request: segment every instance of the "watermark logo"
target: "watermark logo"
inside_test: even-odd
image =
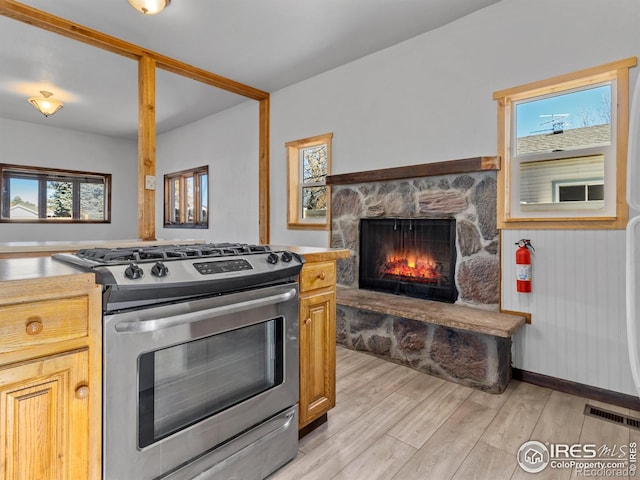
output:
[[[517,454],[517,460],[520,468],[529,473],[539,473],[548,467],[552,469],[569,469],[573,471],[576,477],[598,477],[603,478],[628,477],[634,477],[637,472],[638,443],[634,442],[627,444],[602,445],[578,443],[574,444],[541,442],[532,440],[522,444]]]
[[[527,441],[519,448],[517,455],[517,459],[520,466],[523,470],[529,473],[537,473],[542,471],[548,466],[550,459],[550,454],[548,448],[543,443],[536,441]]]

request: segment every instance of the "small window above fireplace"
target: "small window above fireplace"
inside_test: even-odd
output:
[[[457,298],[457,290],[455,284],[455,271],[456,253],[455,240],[456,230],[455,219],[360,219],[360,251],[359,284],[360,288],[453,303]]]

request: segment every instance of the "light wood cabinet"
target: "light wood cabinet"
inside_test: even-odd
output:
[[[101,288],[94,283],[92,275],[78,275],[43,279],[0,282],[0,480],[55,480],[100,479],[101,472]]]
[[[299,345],[300,351],[300,387],[299,410],[299,428],[305,427],[325,414],[335,406],[335,357],[336,273],[335,261],[305,263],[300,275]]]

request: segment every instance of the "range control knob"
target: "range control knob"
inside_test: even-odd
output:
[[[144,274],[142,268],[137,265],[133,263],[132,263],[125,269],[124,274],[126,278],[134,280],[142,278]]]
[[[267,262],[271,264],[275,264],[278,263],[279,259],[278,255],[277,254],[272,252],[267,257]]]
[[[284,251],[281,256],[281,260],[288,263],[289,262],[293,259],[293,255],[288,251]]]
[[[161,262],[156,262],[152,268],[151,270],[151,274],[156,277],[164,277],[168,275],[169,271],[168,267],[163,263]]]

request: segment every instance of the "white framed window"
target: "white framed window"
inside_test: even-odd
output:
[[[598,180],[588,182],[579,181],[573,182],[559,182],[555,184],[554,189],[555,192],[554,201],[559,202],[587,202],[591,203],[604,201],[604,183]]]
[[[628,69],[637,63],[634,57],[606,65],[494,93],[494,99],[498,100],[499,134],[499,148],[503,161],[498,177],[498,208],[500,228],[621,228],[626,223],[625,182],[627,137],[628,133]]]
[[[329,133],[286,143],[288,170],[288,228],[313,229],[328,229],[329,203],[330,197],[329,188],[326,184],[326,177],[330,174],[332,133]]]

